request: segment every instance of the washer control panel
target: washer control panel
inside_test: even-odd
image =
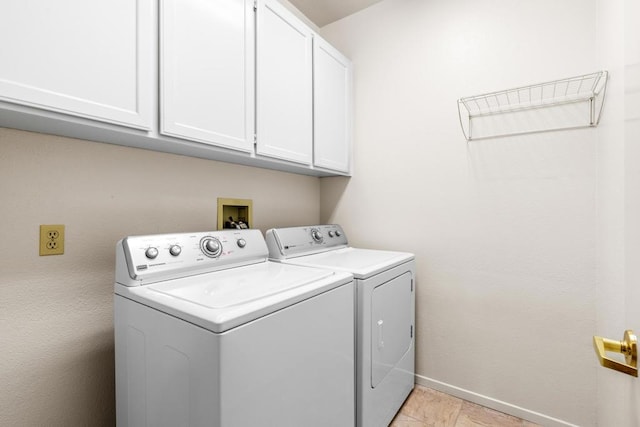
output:
[[[273,259],[280,259],[311,254],[341,247],[346,247],[348,244],[347,238],[340,225],[334,224],[330,225],[320,225],[300,227],[281,228],[271,229],[267,231],[266,236],[267,245],[269,249],[269,257]]]
[[[130,286],[133,286],[223,269],[230,267],[266,261],[269,252],[260,230],[240,229],[218,231],[175,234],[169,234],[126,237],[117,243],[116,264],[116,282]]]

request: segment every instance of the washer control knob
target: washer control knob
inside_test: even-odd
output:
[[[333,238],[335,233],[333,233],[335,232],[331,230],[328,232],[328,236],[331,238]]]
[[[145,250],[145,256],[149,259],[154,259],[158,256],[159,252],[157,248],[153,247],[150,247]]]
[[[219,242],[213,239],[210,239],[206,241],[205,246],[206,250],[212,253],[218,252],[220,250],[220,246]]]
[[[241,238],[237,240],[237,246],[240,248],[244,248],[246,245],[247,244],[245,239],[243,238]]]
[[[173,256],[178,256],[181,252],[181,247],[178,245],[172,245],[169,249],[170,254]]]
[[[336,237],[340,237],[342,234],[340,231],[336,230],[335,233]]]
[[[212,258],[218,257],[221,253],[222,249],[222,246],[219,240],[213,237],[207,236],[201,240],[201,248],[205,255]]]
[[[321,232],[317,229],[312,229],[311,231],[311,235],[314,241],[319,243],[323,241],[323,236]]]

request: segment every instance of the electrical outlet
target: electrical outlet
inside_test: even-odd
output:
[[[59,255],[64,254],[64,225],[40,225],[40,256],[53,255]]]

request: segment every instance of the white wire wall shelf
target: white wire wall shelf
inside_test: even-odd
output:
[[[462,131],[467,141],[490,138],[598,126],[605,97],[608,74],[607,70],[599,72],[479,95],[458,99],[458,110]]]

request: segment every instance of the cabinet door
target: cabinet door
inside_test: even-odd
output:
[[[0,100],[137,128],[151,129],[153,75],[153,27],[154,11],[153,0],[69,0],[61,1],[39,0],[3,0],[0,15],[0,56],[2,63],[0,70]]]
[[[313,77],[314,117],[314,165],[320,167],[348,173],[350,169],[351,135],[351,62],[334,48],[316,35],[314,41]]]
[[[312,30],[275,0],[258,0],[257,23],[257,153],[264,155],[301,163],[311,164],[312,151]]]
[[[254,21],[253,0],[161,0],[160,21],[161,40],[160,44],[161,110],[161,133],[178,137],[246,151],[253,151],[254,117]]]

